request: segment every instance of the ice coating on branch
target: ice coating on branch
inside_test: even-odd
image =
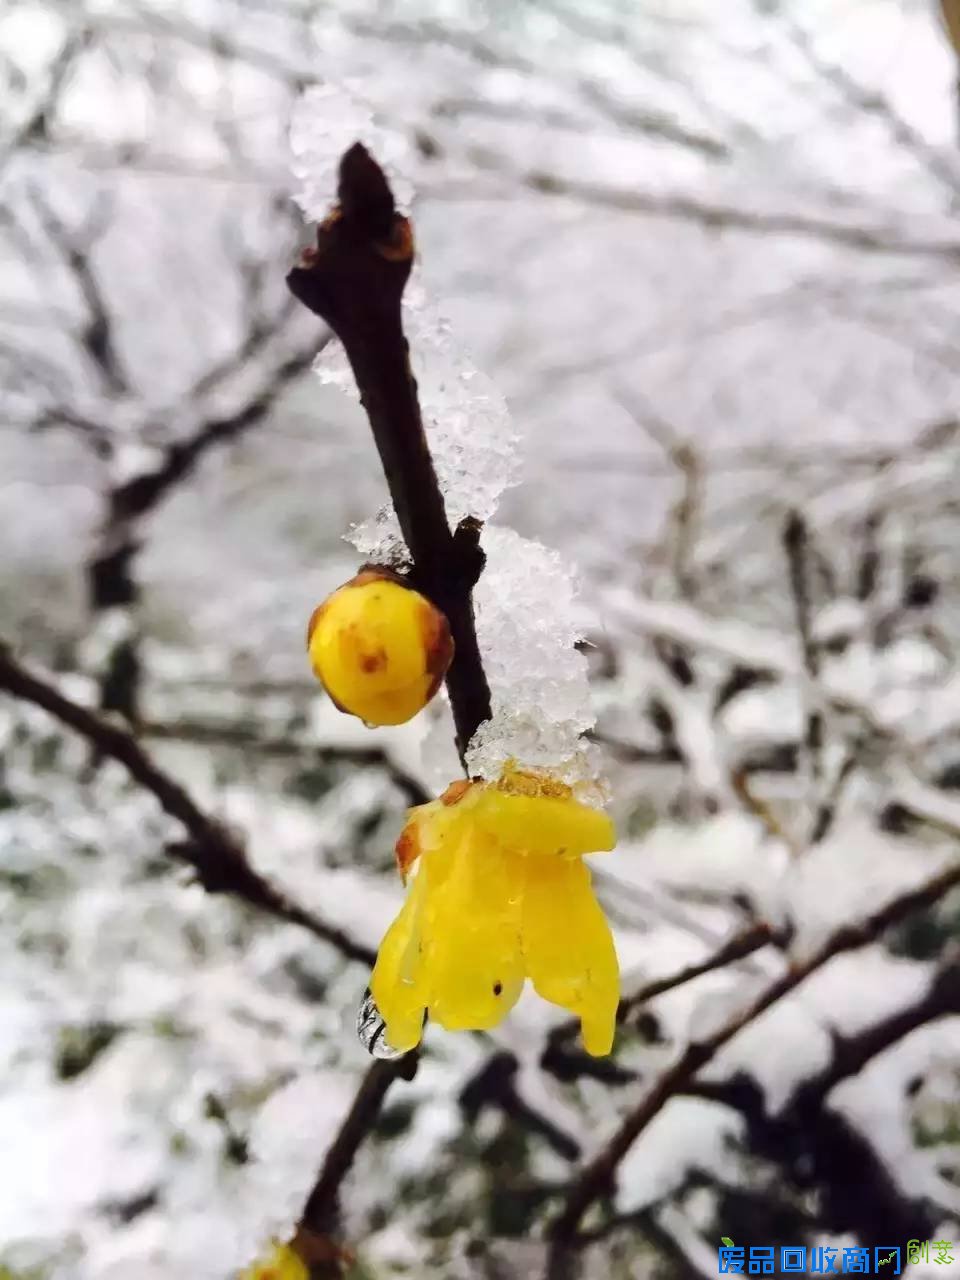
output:
[[[596,774],[591,753],[580,737],[593,723],[586,657],[574,647],[580,636],[575,577],[558,553],[507,528],[487,527],[481,536],[487,562],[474,593],[477,634],[491,693],[493,717],[478,728],[466,755],[469,773],[491,779],[499,775],[504,762],[513,756],[527,766],[545,767],[571,783],[591,780]]]
[[[292,115],[290,128],[291,168],[300,186],[294,198],[308,218],[319,221],[325,218],[336,199],[339,164],[344,152],[358,140],[374,155],[386,174],[398,205],[408,209],[414,195],[412,149],[406,134],[379,121],[373,108],[364,98],[353,81],[311,86],[301,96]]]
[[[519,436],[512,424],[507,403],[488,377],[480,372],[451,339],[449,321],[427,301],[417,281],[410,282],[404,301],[404,326],[410,345],[412,367],[416,378],[424,425],[451,528],[467,515],[485,521],[495,512],[502,492],[519,481]],[[389,563],[403,557],[404,546],[392,507],[389,503],[370,519],[352,527],[347,538],[365,557]],[[341,386],[350,375],[341,345],[328,356],[324,353],[320,377],[326,382]]]

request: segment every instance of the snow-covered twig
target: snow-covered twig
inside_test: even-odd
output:
[[[812,632],[809,580],[809,528],[799,512],[794,510],[789,513],[783,528],[783,544],[788,564],[789,580],[804,666],[811,687],[815,689],[819,678],[819,658]],[[817,790],[821,779],[824,726],[822,712],[818,706],[812,705],[807,708],[807,722],[805,740],[812,780]]]
[[[766,237],[780,236],[820,241],[870,255],[900,255],[921,260],[954,262],[960,255],[960,241],[937,222],[925,236],[906,233],[899,225],[845,219],[840,212],[835,218],[782,209],[760,210],[732,202],[706,199],[684,191],[666,192],[574,179],[556,171],[517,166],[506,157],[483,147],[465,148],[466,158],[480,170],[503,177],[504,185],[494,193],[483,191],[486,198],[514,199],[516,188],[525,188],[541,196],[653,218],[670,218],[716,230],[729,229]],[[479,193],[475,180],[467,184],[425,187],[432,198],[475,196]]]
[[[452,532],[424,431],[415,381],[411,373],[401,316],[401,300],[414,258],[412,224],[396,211],[393,193],[381,168],[361,143],[356,143],[341,158],[336,212],[318,226],[317,249],[308,249],[286,279],[293,295],[334,329],[345,349],[368,417],[403,535],[413,562],[411,580],[447,615],[456,651],[446,679],[462,760],[478,726],[491,716],[490,693],[480,656],[472,607],[472,591],[483,568],[479,523],[467,517]]]
[[[803,1187],[815,1183],[825,1188],[823,1204],[826,1216],[817,1222],[819,1230],[852,1231],[863,1240],[936,1231],[942,1212],[934,1169],[929,1182],[890,1167],[889,1154],[868,1127],[857,1124],[831,1096],[834,1089],[866,1069],[873,1061],[919,1029],[937,1020],[960,1013],[960,957],[949,951],[914,999],[855,1032],[831,1029],[831,1051],[823,1068],[802,1081],[783,1108],[772,1115],[762,1089],[741,1072],[723,1080],[696,1080],[682,1092],[732,1107],[745,1117],[753,1150],[766,1153],[788,1154],[787,1168]]]
[[[389,1087],[396,1078],[414,1079],[419,1055],[415,1052],[395,1060],[376,1059],[368,1069],[347,1115],[327,1152],[318,1178],[307,1200],[301,1221],[301,1229],[325,1238],[336,1224],[339,1211],[339,1195],[342,1184],[350,1169],[359,1148],[373,1130]]]
[[[8,647],[0,641],[0,688],[23,700],[39,706],[86,738],[100,755],[120,762],[135,780],[155,796],[166,813],[181,822],[189,838],[169,847],[169,853],[192,866],[207,892],[231,894],[283,921],[300,925],[335,948],[348,958],[370,965],[375,958],[370,949],[291,899],[252,868],[240,844],[224,827],[202,811],[180,784],[162,770],[127,730],[111,720],[68,699],[51,684],[28,671],[13,656]]]
[[[795,961],[784,973],[763,988],[747,1006],[704,1038],[690,1041],[671,1065],[657,1078],[636,1107],[630,1111],[609,1141],[581,1171],[550,1230],[551,1245],[547,1273],[548,1280],[562,1280],[572,1274],[578,1242],[577,1233],[584,1215],[610,1187],[618,1167],[633,1144],[670,1099],[685,1088],[731,1039],[835,956],[861,947],[874,940],[886,929],[921,908],[928,907],[960,883],[960,860],[952,863],[922,884],[894,898],[865,918],[842,926],[804,959]]]

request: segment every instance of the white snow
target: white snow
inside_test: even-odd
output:
[[[557,553],[508,529],[486,526],[480,542],[488,559],[474,593],[477,635],[491,692],[493,715],[473,737],[467,755],[468,772],[487,778],[498,776],[505,761],[513,757],[523,765],[548,768],[572,780],[589,779],[596,768],[580,736],[594,723],[585,656],[573,647],[580,637],[574,575]]]
[[[290,125],[290,147],[293,157],[293,172],[300,185],[295,198],[307,217],[318,222],[325,217],[336,199],[339,162],[345,151],[359,141],[374,155],[385,171],[400,205],[407,208],[415,189],[410,176],[411,162],[411,142],[403,132],[385,124],[365,99],[360,84],[347,80],[314,85],[305,90],[295,108]]]

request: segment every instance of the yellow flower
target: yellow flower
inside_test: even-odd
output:
[[[309,1272],[305,1263],[289,1244],[275,1244],[270,1253],[243,1272],[240,1280],[309,1280]]]
[[[391,571],[367,568],[335,592],[313,612],[308,626],[307,643],[312,669],[338,707],[372,725],[396,725],[411,719],[435,695],[453,658],[453,643],[445,615]]]
[[[396,849],[402,876],[417,862],[416,874],[406,902],[383,940],[370,983],[371,993],[385,1023],[387,1040],[396,1050],[407,1050],[419,1043],[425,1013],[448,1030],[488,1029],[498,1024],[517,1001],[527,977],[541,996],[580,1017],[584,1048],[595,1056],[611,1050],[619,995],[619,969],[610,929],[595,897],[582,854],[613,849],[616,836],[608,816],[575,800],[570,788],[542,773],[520,771],[510,766],[496,783],[458,781],[438,800],[412,809]]]

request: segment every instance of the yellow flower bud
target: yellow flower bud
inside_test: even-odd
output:
[[[436,693],[452,660],[454,647],[446,617],[433,604],[388,570],[367,568],[335,592],[313,612],[308,626],[307,643],[312,669],[338,708],[373,725],[397,725],[414,717]]]

